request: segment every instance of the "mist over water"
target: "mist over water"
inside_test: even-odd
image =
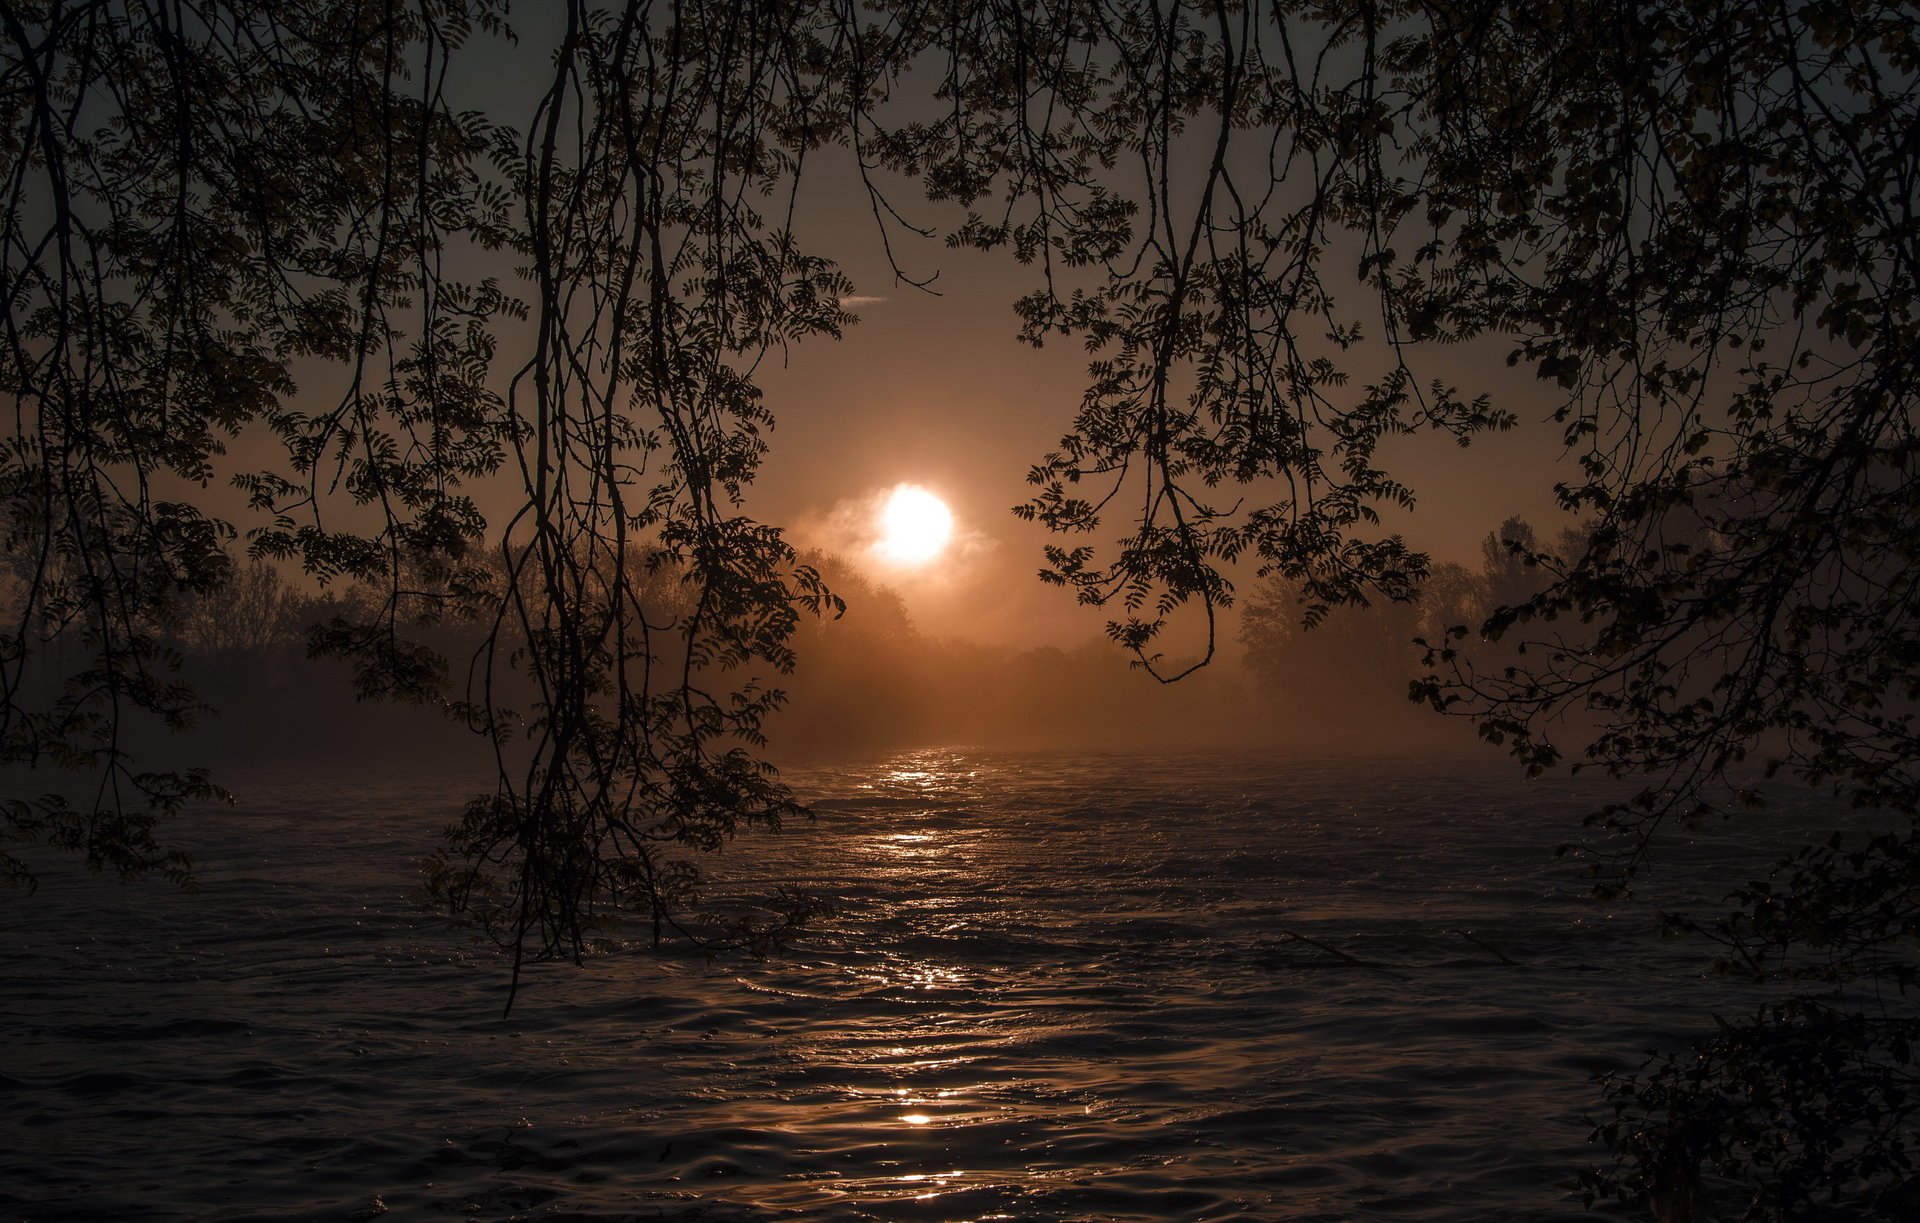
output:
[[[511,1018],[500,1018],[507,964],[416,904],[412,867],[474,783],[454,778],[238,777],[239,806],[183,824],[202,882],[192,894],[47,872],[41,892],[0,907],[8,987],[1,991],[0,1205],[18,1219],[351,1219],[446,1219],[1553,1219],[1586,1217],[1560,1184],[1600,1153],[1586,1142],[1595,1070],[1628,1067],[1746,1001],[1709,972],[1704,949],[1653,938],[1653,905],[1716,897],[1770,859],[1783,814],[1663,855],[1650,899],[1604,910],[1553,847],[1603,795],[1568,779],[1531,783],[1437,759],[1317,761],[1246,755],[1028,755],[949,750],[791,772],[818,821],[743,839],[714,865],[720,894],[749,898],[785,883],[819,892],[831,910],[786,956],[764,961],[618,953],[535,969]]]

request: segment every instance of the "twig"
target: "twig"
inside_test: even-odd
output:
[[[1454,929],[1455,933],[1497,958],[1504,966],[1521,967],[1518,963],[1499,950],[1467,930],[1463,929]]]
[[[1402,973],[1383,965],[1363,960],[1328,944],[1288,929],[1281,929],[1281,934],[1332,955],[1344,962],[1360,967],[1382,972],[1403,980],[1407,979]]]

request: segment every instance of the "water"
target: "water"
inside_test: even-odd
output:
[[[820,808],[817,822],[743,841],[714,864],[735,892],[792,882],[823,894],[833,909],[786,957],[765,961],[619,955],[534,969],[511,1018],[501,1019],[506,965],[463,930],[419,908],[412,867],[471,787],[447,779],[239,778],[240,804],[183,827],[202,881],[192,894],[50,872],[38,896],[1,897],[0,1218],[29,1219],[381,1219],[1442,1220],[1586,1218],[1563,1183],[1602,1154],[1587,1143],[1597,1069],[1628,1068],[1746,1002],[1711,974],[1702,947],[1656,941],[1649,904],[1597,908],[1573,866],[1550,853],[1601,795],[1576,781],[1533,783],[1440,761],[1285,762],[1249,757],[1049,757],[927,752],[789,776]],[[1715,896],[1767,858],[1752,827],[1667,856],[1657,888]]]

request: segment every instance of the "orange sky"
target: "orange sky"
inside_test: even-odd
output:
[[[844,177],[830,175],[815,202],[817,240],[840,257],[862,294],[883,299],[860,306],[861,321],[841,342],[815,341],[795,349],[789,367],[763,369],[761,381],[778,422],[771,456],[747,503],[754,516],[789,527],[796,545],[850,552],[846,520],[884,490],[904,481],[926,486],[950,503],[962,538],[945,563],[908,571],[870,562],[872,577],[901,591],[922,630],[1012,644],[1073,644],[1099,633],[1107,617],[1034,578],[1049,533],[1009,512],[1030,492],[1024,475],[1069,426],[1084,387],[1087,353],[1074,341],[1036,350],[1018,342],[1013,300],[1033,287],[1033,273],[1005,257],[917,242],[904,248],[906,269],[919,276],[938,270],[938,296],[894,282],[872,239],[871,219],[849,199],[832,199]],[[1511,344],[1497,342],[1419,350],[1421,375],[1454,379],[1469,391],[1489,390],[1521,417],[1521,427],[1507,434],[1483,436],[1465,450],[1437,435],[1383,444],[1383,457],[1421,498],[1413,514],[1384,509],[1384,531],[1399,531],[1440,559],[1478,562],[1479,540],[1509,515],[1520,512],[1550,537],[1563,520],[1551,497],[1560,450],[1557,429],[1543,422],[1555,402],[1552,388],[1504,362]]]
[[[788,530],[796,546],[852,552],[848,523],[885,490],[906,481],[936,491],[954,510],[958,541],[943,562],[912,571],[872,564],[870,576],[900,591],[922,632],[1016,645],[1073,645],[1099,634],[1107,616],[1036,579],[1048,533],[1009,512],[1029,495],[1025,473],[1065,432],[1081,399],[1087,355],[1077,342],[1057,343],[1042,352],[1018,343],[1013,301],[1036,286],[1038,275],[1003,252],[988,255],[893,231],[896,257],[917,278],[937,274],[933,294],[896,281],[882,254],[871,213],[846,152],[812,156],[796,222],[803,245],[839,260],[864,296],[860,323],[839,343],[818,339],[795,348],[788,368],[764,367],[758,376],[777,421],[771,456],[748,496],[747,513]],[[1477,561],[1479,540],[1511,513],[1526,515],[1549,538],[1562,522],[1551,497],[1559,456],[1558,430],[1542,423],[1556,402],[1554,389],[1505,364],[1508,343],[1495,341],[1456,348],[1414,347],[1418,375],[1456,380],[1469,394],[1489,389],[1523,421],[1514,433],[1484,436],[1464,451],[1442,436],[1390,440],[1382,445],[1381,460],[1421,498],[1413,514],[1385,508],[1383,532],[1399,531],[1439,559]],[[505,117],[524,122],[547,78],[538,13],[520,19],[524,41],[511,53],[492,46],[461,66]],[[951,225],[959,214],[916,203],[904,191],[895,201],[910,221]],[[198,496],[254,527],[232,491],[218,486]],[[496,515],[515,494],[508,476],[500,490],[474,490],[484,508]],[[523,355],[505,335],[495,375],[502,384]],[[246,466],[266,439],[236,442],[229,470]],[[332,376],[322,375],[302,389],[322,400]],[[1244,592],[1254,583],[1251,569],[1235,577]],[[1355,284],[1349,295],[1357,307],[1365,291]]]

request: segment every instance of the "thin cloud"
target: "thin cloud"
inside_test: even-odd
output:
[[[857,311],[862,307],[886,302],[888,298],[884,296],[870,295],[849,295],[838,298],[838,305],[844,310]]]
[[[921,566],[903,566],[887,563],[881,547],[881,519],[884,505],[898,488],[921,486],[904,482],[837,501],[827,512],[803,515],[793,526],[793,535],[803,545],[816,547],[873,571],[874,576],[890,585],[927,585],[961,580],[971,574],[972,565],[998,550],[998,541],[956,515],[952,534],[941,555]]]

